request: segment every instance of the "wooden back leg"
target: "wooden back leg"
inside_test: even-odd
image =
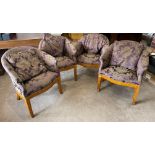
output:
[[[17,92],[16,95],[17,100],[21,100],[20,96],[19,96]]]
[[[101,83],[102,79],[100,75],[98,75],[98,79],[97,88],[98,93],[100,91]]]

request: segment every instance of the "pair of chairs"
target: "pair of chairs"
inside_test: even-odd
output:
[[[101,51],[103,47],[109,46],[109,41],[107,37],[101,34],[88,34],[83,37],[80,41],[71,43],[67,38],[60,36],[54,36],[50,34],[44,34],[44,38],[41,41],[39,45],[39,49],[49,54],[54,57],[58,67],[60,71],[66,71],[64,70],[74,69],[74,76],[75,82],[77,79],[77,64],[80,65],[85,66],[83,67],[99,68],[99,59],[101,55]]]
[[[60,36],[53,36],[49,34],[45,34],[39,45],[38,49],[31,47],[19,47],[8,50],[2,57],[2,64],[4,68],[11,78],[11,79],[16,90],[17,99],[23,99],[25,103],[28,108],[31,117],[34,117],[30,101],[31,98],[47,90],[51,87],[56,83],[58,83],[59,92],[62,93],[61,80],[60,76],[60,72],[70,69],[74,69],[74,79],[77,80],[77,64],[87,67],[99,68],[98,81],[98,92],[100,89],[102,79],[103,80],[107,80],[113,83],[134,88],[135,92],[133,98],[133,103],[136,103],[136,98],[138,94],[142,76],[148,65],[148,57],[149,53],[147,48],[146,48],[141,44],[137,42],[131,41],[117,41],[109,46],[109,41],[105,35],[99,34],[88,34],[84,36],[81,40],[77,42],[73,45],[67,38]]]

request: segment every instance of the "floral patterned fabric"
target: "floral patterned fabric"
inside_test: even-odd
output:
[[[102,54],[100,58],[100,65],[99,72],[100,74],[104,74],[112,78],[125,82],[129,82],[139,84],[141,83],[143,73],[147,70],[149,62],[149,54],[150,54],[152,50],[150,48],[146,47],[143,46],[145,45],[139,44],[140,43],[133,41],[129,41],[125,40],[123,41],[117,41],[110,45],[110,47],[105,48],[102,50]],[[124,73],[122,75],[122,69]],[[105,69],[103,68],[108,67]],[[123,75],[126,74],[125,76]],[[119,70],[118,68],[119,66]],[[120,71],[121,69],[121,73]]]
[[[102,49],[100,58],[100,62],[99,73],[100,71],[100,70],[108,66],[109,66],[111,58],[114,45],[114,44],[109,45],[111,46],[106,46],[106,47]]]
[[[73,61],[73,60],[66,56],[61,56],[63,57],[55,57],[57,66],[59,69],[66,67],[71,66],[77,63]]]
[[[66,37],[65,41],[64,52],[64,56],[67,56],[75,62],[76,62],[76,55],[75,57],[76,53],[76,49],[71,42],[72,41],[69,41]]]
[[[100,71],[100,74],[103,74],[115,80],[121,81],[123,82],[132,83],[139,84],[136,72],[129,69],[125,68],[121,66],[120,67],[116,66],[111,66],[109,67],[104,69]]]
[[[43,50],[43,51],[48,53],[54,57],[56,62],[56,64],[59,69],[70,66],[76,63],[76,49],[68,39],[64,37],[60,36],[54,36],[50,34],[45,34],[43,41],[42,39],[39,45],[39,49]],[[49,47],[51,46],[58,47],[59,51],[57,51],[52,48]],[[50,39],[51,40],[47,42],[48,39]],[[56,40],[58,41],[55,41]]]
[[[47,86],[58,77],[58,73],[50,72],[52,71],[48,71],[39,75],[24,83],[25,87],[25,94],[23,95],[27,96],[34,92],[35,92]]]
[[[101,50],[104,46],[109,45],[109,41],[107,37],[101,34],[97,34],[96,33],[92,34],[88,34],[86,35],[79,41],[83,46],[86,52],[91,53],[97,53],[101,51]]]
[[[2,67],[3,66],[5,70],[9,75],[16,90],[17,91],[21,93],[23,96],[24,92],[24,85],[21,79],[15,71],[14,69],[8,62],[5,58],[5,54],[4,54],[1,59],[2,63]]]
[[[59,72],[50,72],[58,69],[55,68],[56,64],[56,61],[53,61],[53,57],[44,52],[32,47],[24,46],[23,47],[19,47],[13,48],[4,53],[1,59],[3,67],[9,75],[16,90],[24,96],[26,96],[33,92],[42,88],[47,85],[51,82],[58,76],[59,76]]]
[[[141,81],[143,73],[146,71],[149,65],[149,55],[152,51],[152,49],[148,47],[148,48],[145,49],[142,53],[138,62],[137,67],[137,71],[138,81]]]
[[[80,55],[77,59],[77,60],[79,63],[92,64],[99,64],[99,60],[100,56],[99,54],[88,53],[84,53]]]
[[[55,57],[56,56],[62,56],[63,54],[64,46],[65,42],[65,38],[61,36],[54,36],[50,34],[44,34],[44,38],[40,41],[39,45],[39,49],[46,52],[47,53]]]
[[[136,70],[137,64],[140,57],[141,53],[144,48],[144,45],[143,45],[139,43],[134,41],[124,40],[122,41],[115,41],[113,50],[111,60],[110,65],[119,66],[121,66],[132,70]]]
[[[55,72],[59,72],[58,68],[56,64],[56,59],[52,56],[43,51],[42,51],[38,49],[36,49],[36,51],[40,59],[41,59],[45,62],[46,68],[47,68],[51,71]]]
[[[13,66],[15,71],[21,79],[23,81],[28,80],[37,75],[46,71],[47,71],[47,69],[43,61],[39,59],[38,55],[36,53],[35,49],[30,47],[20,47],[22,48],[18,48],[10,49],[9,52],[6,53],[5,57],[9,63]]]

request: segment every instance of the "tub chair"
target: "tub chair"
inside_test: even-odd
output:
[[[23,99],[26,105],[31,116],[31,117],[35,117],[34,116],[30,101],[31,98],[44,92],[54,85],[56,83],[58,84],[59,92],[62,93],[61,82],[60,75],[58,70],[56,66],[56,62],[54,58],[46,53],[36,48],[23,46],[22,47],[18,47],[10,49],[6,52],[3,55],[1,59],[2,63],[3,66],[6,71],[10,77],[15,88],[17,97],[18,100]]]
[[[75,53],[76,55],[76,50],[75,48],[68,39],[62,36],[54,36],[50,34],[46,33],[45,32],[43,39],[40,41],[39,46],[38,48],[43,51],[51,55],[55,58],[57,67],[61,71],[59,72],[64,71],[72,69],[74,69],[74,76],[75,82],[77,79],[77,69],[76,58]]]
[[[124,40],[120,41],[116,41],[107,48],[104,49],[100,58],[100,65],[98,77],[98,91],[100,91],[101,81],[103,80],[107,80],[110,82],[118,85],[130,87],[134,89],[133,102],[134,105],[136,102],[136,98],[137,98],[142,80],[143,73],[147,70],[149,62],[149,58],[150,48],[145,47],[144,45],[134,41]]]
[[[109,46],[109,41],[107,37],[101,34],[99,34],[93,33],[95,34],[87,34],[82,37],[78,42],[76,45],[77,53],[76,52],[77,60],[78,64],[84,67],[91,68],[99,68],[99,63],[100,63],[99,59],[101,55],[101,51],[107,46]]]

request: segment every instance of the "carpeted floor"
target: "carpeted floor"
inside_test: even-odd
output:
[[[73,71],[62,72],[62,84],[64,92],[62,96],[58,91],[56,85],[43,94],[36,97],[31,100],[33,110],[36,115],[36,117],[32,119],[29,115],[23,101],[16,101],[15,91],[11,82],[7,74],[0,76],[0,121],[59,121],[63,122],[70,121],[106,121],[155,121],[155,86],[151,84],[146,81],[143,82],[138,99],[137,105],[131,105],[133,91],[131,88],[123,87],[115,85],[112,85],[107,82],[102,83],[102,89],[100,93],[97,92],[97,71],[92,69],[86,69],[79,66],[78,73],[78,81],[73,80]]]

